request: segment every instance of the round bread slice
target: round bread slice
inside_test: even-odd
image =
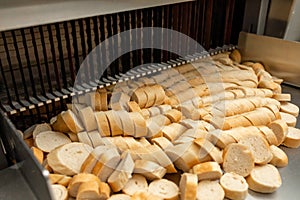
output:
[[[136,174],[133,174],[132,176],[126,184],[122,190],[123,192],[124,193],[131,196],[135,193],[139,191],[147,191],[148,189],[148,184],[146,178],[144,176]]]
[[[116,136],[121,135],[123,134],[123,130],[121,120],[117,112],[118,111],[110,110],[108,111],[106,111],[105,114],[108,120],[111,133],[111,136]]]
[[[32,134],[33,139],[37,138],[36,137],[39,133],[47,131],[51,131],[52,130],[51,126],[47,123],[43,123],[41,124],[37,124],[34,128]]]
[[[75,197],[77,196],[79,188],[82,183],[89,182],[97,182],[98,186],[100,182],[100,181],[97,176],[93,175],[94,174],[78,173],[80,174],[75,175],[71,180],[68,186],[68,189],[70,196]]]
[[[97,128],[97,124],[96,120],[94,116],[94,112],[92,108],[89,106],[84,108],[79,111],[79,115],[81,120],[82,121],[86,131],[90,131],[98,129]]]
[[[134,168],[133,172],[137,174],[140,174],[144,176],[149,180],[160,179],[166,174],[166,169],[155,162],[147,160],[135,160]]]
[[[286,137],[283,143],[283,145],[284,145],[291,148],[298,148],[300,145],[300,129],[292,127],[288,127],[288,132]]]
[[[195,174],[197,174],[199,182],[201,180],[205,180],[207,179],[212,180],[219,179],[222,175],[223,173],[220,166],[217,162],[210,161],[208,162],[200,163],[193,166],[192,171]]]
[[[138,104],[140,108],[145,108],[145,107],[147,103],[147,96],[145,92],[144,93],[144,88],[142,87],[137,89],[132,93],[131,100],[132,100],[138,103]]]
[[[271,161],[272,157],[272,153],[271,153],[269,145],[267,141],[263,137],[263,136],[258,133],[256,133],[249,129],[245,128],[244,130],[248,132],[244,132],[238,141],[239,144],[242,144],[248,147],[254,157],[254,162],[257,164],[265,164]]]
[[[70,130],[71,132],[76,133],[77,133],[84,130],[83,125],[82,127],[81,123],[77,117],[71,110],[66,110],[68,111],[63,111],[61,114],[61,116],[66,125]]]
[[[239,175],[232,172],[228,172],[230,173],[226,173],[221,177],[220,181],[220,184],[224,190],[225,194],[225,197],[236,200],[242,200],[246,198],[248,194],[248,185],[244,177]]]
[[[99,191],[99,183],[96,181],[87,181],[89,182],[84,182],[80,184],[76,198],[78,200],[95,199],[101,199]]]
[[[99,111],[101,112],[96,112],[94,113],[97,124],[98,130],[101,136],[105,137],[109,137],[111,134],[109,123],[107,118],[105,114],[105,112]]]
[[[280,174],[277,168],[270,164],[266,164],[266,165],[257,166],[252,170],[250,174],[246,179],[250,189],[257,192],[264,193],[271,193],[275,191],[281,186],[282,182]]]
[[[291,114],[296,117],[299,115],[299,107],[296,105],[292,103],[288,102],[281,102],[280,111],[283,112]]]
[[[270,145],[277,145],[278,143],[276,136],[274,133],[269,127],[265,126],[257,126],[258,130],[259,129],[262,134],[266,139]]]
[[[273,95],[273,98],[281,102],[287,102],[291,101],[291,94],[285,93],[277,93]]]
[[[118,113],[118,114],[121,120],[123,132],[123,136],[134,136],[134,123],[130,116],[128,112],[121,110],[116,112]]]
[[[254,167],[254,158],[252,154],[252,153],[247,146],[240,144],[236,143],[232,143],[227,146],[224,150],[223,155],[223,164],[222,164],[224,172],[233,172],[240,175],[244,177],[248,176]]]
[[[179,195],[179,189],[177,185],[173,182],[166,179],[159,179],[152,181],[149,185],[148,192],[149,192],[154,195],[162,198],[166,200],[177,200]]]
[[[92,148],[93,146],[93,145],[91,140],[88,135],[89,134],[85,131],[81,131],[83,132],[80,132],[77,134],[79,142],[84,143],[91,146]]]
[[[38,134],[35,138],[34,142],[36,147],[37,147],[44,152],[48,152],[47,153],[62,145],[66,144],[71,143],[71,141],[69,137],[68,138],[65,134],[58,132],[50,131],[46,131]]]
[[[146,121],[143,117],[139,112],[131,112],[130,111],[129,116],[133,121],[134,127],[134,136],[137,138],[142,137],[146,137],[147,135],[147,130]]]
[[[286,122],[288,126],[293,127],[295,127],[296,126],[297,118],[291,114],[283,112],[280,112],[280,116],[282,120]]]
[[[197,190],[197,200],[205,199],[206,200],[223,200],[225,196],[225,193],[223,189],[219,183],[218,182],[218,181],[203,180],[198,183]]]
[[[276,120],[274,121],[269,124],[268,123],[268,127],[272,130],[276,137],[278,142],[277,145],[277,146],[281,144],[285,139],[286,136],[288,132],[288,127],[285,121],[281,120]]]
[[[69,143],[59,147],[50,152],[47,156],[47,160],[49,165],[53,170],[54,172],[71,176],[79,173],[81,168],[82,164],[88,156],[93,149],[92,147],[83,143],[82,143],[72,142],[74,143]]]
[[[52,184],[51,187],[52,193],[55,200],[67,200],[68,198],[68,189],[67,191],[66,187],[63,186],[58,184]]]
[[[196,174],[189,173],[185,173],[181,175],[180,184],[179,182],[180,195],[180,199],[183,200],[187,200],[196,199],[197,194],[197,190],[198,178]]]
[[[273,155],[273,157],[271,161],[270,160],[270,164],[271,164],[277,167],[284,167],[288,165],[288,157],[284,151],[278,147],[274,145],[271,145],[270,148]]]

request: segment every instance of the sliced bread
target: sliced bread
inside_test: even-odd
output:
[[[69,137],[62,133],[53,131],[46,131],[39,133],[35,138],[34,143],[36,147],[37,147],[44,152],[50,153],[49,152],[62,145],[66,144],[71,143],[71,141]]]
[[[177,185],[173,182],[166,179],[160,179],[152,181],[149,185],[148,192],[149,192],[154,195],[166,200],[178,200],[179,193],[179,189]]]
[[[197,200],[218,200],[223,200],[225,196],[225,192],[224,191],[220,184],[216,181],[207,180],[203,180],[199,182],[197,188]]]
[[[228,172],[230,173],[226,173],[221,177],[220,181],[220,184],[224,190],[225,194],[225,198],[226,197],[230,199],[239,200],[247,199],[246,198],[248,194],[248,185],[246,181],[243,176],[241,176],[232,172]]]

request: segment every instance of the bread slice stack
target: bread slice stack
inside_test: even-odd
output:
[[[245,199],[249,189],[257,192],[268,193],[276,191],[281,186],[281,178],[276,167],[284,167],[288,165],[288,157],[284,152],[280,145],[297,149],[300,145],[300,130],[295,125],[299,110],[298,106],[290,102],[291,98],[290,94],[282,93],[281,80],[275,79],[266,71],[261,63],[249,62],[244,63],[238,49],[231,52],[224,52],[207,59],[198,60],[194,63],[160,71],[149,77],[142,77],[112,85],[78,97],[68,108],[52,118],[50,122],[33,126],[25,131],[24,138],[42,165],[49,170],[52,183],[67,188],[70,196],[79,199],[117,199],[202,199],[205,195],[206,199]],[[59,186],[53,186],[60,189],[64,195],[66,190]]]

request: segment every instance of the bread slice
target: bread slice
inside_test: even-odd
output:
[[[154,92],[155,90],[155,101],[154,105],[160,105],[164,103],[165,97],[166,97],[165,92],[162,86],[157,84],[152,86],[151,87],[151,88]]]
[[[285,93],[277,93],[273,95],[273,98],[281,102],[287,102],[291,101],[291,94]]]
[[[70,110],[66,110],[68,111],[63,111],[61,114],[61,116],[63,120],[66,125],[70,130],[71,132],[76,133],[77,133],[84,130],[83,125],[82,127],[81,123],[74,113]]]
[[[49,152],[62,145],[66,144],[71,143],[71,141],[69,137],[68,137],[64,134],[59,132],[49,131],[45,131],[40,133],[35,137],[34,143],[36,147],[37,147],[44,152],[50,153]]]
[[[78,191],[81,184],[87,182],[97,182],[98,186],[100,182],[100,181],[96,175],[90,174],[80,173],[74,176],[73,177],[69,184],[68,189],[70,196],[75,197],[77,197]]]
[[[208,140],[213,144],[220,148],[221,149],[223,149],[228,145],[232,143],[235,143],[236,141],[231,135],[227,134],[222,131],[218,129],[211,131],[206,135],[207,140]]]
[[[129,112],[140,112],[141,110],[141,109],[138,104],[134,101],[130,101],[127,103],[129,110]]]
[[[155,180],[150,183],[149,185],[148,192],[149,192],[154,195],[162,198],[166,200],[177,200],[179,195],[179,189],[177,185],[171,181],[170,181],[166,179],[158,179],[160,180]],[[167,191],[169,192],[166,192]]]
[[[106,137],[111,135],[111,132],[109,123],[107,118],[105,112],[99,111],[101,112],[96,112],[94,113],[97,124],[97,127],[99,132],[101,136]]]
[[[182,113],[179,111],[175,109],[172,109],[167,111],[163,114],[166,116],[167,116],[172,123],[175,123],[180,121],[182,117]]]
[[[33,130],[32,135],[33,139],[35,139],[38,134],[45,131],[50,131],[52,130],[51,126],[47,123],[43,123],[41,124],[37,124]]]
[[[43,151],[38,148],[37,148],[33,146],[30,148],[33,154],[39,163],[42,164],[44,159],[44,155]]]
[[[288,113],[282,112],[280,112],[280,116],[282,120],[286,122],[287,125],[291,127],[295,127],[296,126],[297,118],[294,116]]]
[[[280,111],[283,112],[288,113],[296,117],[299,115],[299,107],[296,105],[292,103],[288,102],[281,102],[280,107]]]
[[[172,145],[171,141],[164,137],[158,137],[151,139],[151,142],[157,145],[162,149],[164,150],[169,147],[173,146],[173,143]]]
[[[134,136],[135,132],[133,131],[135,131],[134,126],[135,128],[134,123],[133,119],[132,119],[127,111],[119,110],[121,111],[117,111],[117,113],[119,116],[120,117],[123,131],[123,136]]]
[[[91,141],[92,145],[94,148],[96,147],[104,144],[102,140],[101,136],[98,130],[93,130],[95,131],[91,131],[87,133],[88,136]]]
[[[223,200],[225,196],[225,193],[223,189],[220,184],[216,181],[207,180],[203,180],[199,182],[197,188],[197,199],[216,200]]]
[[[103,111],[107,111],[108,109],[108,97],[107,97],[108,95],[107,90],[104,88],[100,88],[102,89],[97,89],[97,91],[100,95],[100,110]]]
[[[137,102],[140,108],[145,108],[147,101],[147,96],[145,92],[143,87],[137,89],[132,93],[131,98],[131,100]]]
[[[86,144],[92,147],[93,147],[92,141],[91,141],[90,137],[89,137],[87,132],[85,131],[81,131],[83,132],[80,132],[77,134],[79,142]]]
[[[124,152],[121,156],[121,160],[115,170],[109,177],[107,181],[110,186],[112,190],[112,191],[117,192],[123,189],[131,176],[132,173],[134,169],[135,164],[134,163],[129,152]]]
[[[158,164],[165,168],[167,170],[166,173],[176,173],[177,171],[169,157],[166,154],[158,145],[154,144],[146,147],[149,153],[152,154]]]
[[[146,160],[135,160],[134,170],[133,172],[137,174],[140,174],[144,176],[149,180],[161,179],[166,173],[166,169],[161,166],[158,164],[154,162]]]
[[[63,119],[61,113],[58,114],[58,115],[50,119],[50,124],[53,130],[56,131],[65,133],[70,131],[70,130]],[[24,133],[25,137],[27,135],[30,135],[25,132]]]
[[[197,174],[198,178],[199,181],[204,180],[212,180],[219,179],[222,175],[223,173],[220,166],[217,162],[209,161],[210,162],[205,162],[197,164],[193,166],[192,171],[195,174]]]
[[[274,133],[269,127],[265,126],[258,126],[256,127],[260,130],[260,134],[261,132],[262,134],[266,139],[270,145],[277,145],[278,143],[276,135]]]
[[[168,156],[172,161],[177,168],[183,170],[181,171],[187,172],[195,165],[201,162],[199,156],[200,147],[192,142],[188,143],[185,143],[172,146],[169,146],[169,147],[165,149],[165,151]]]
[[[154,195],[147,191],[138,191],[136,192],[131,196],[131,200],[163,200],[163,199],[159,197]]]
[[[265,164],[271,161],[272,157],[272,154],[268,143],[261,135],[261,134],[255,132],[250,129],[243,129],[248,132],[246,132],[242,135],[238,141],[238,143],[244,145],[248,147],[254,157],[254,162],[257,164]]]
[[[109,107],[113,110],[117,111],[118,110],[128,110],[127,104],[130,100],[130,95],[129,97],[126,93],[122,92],[112,92],[111,99],[110,97]]]
[[[170,140],[172,142],[174,141],[188,129],[184,126],[178,123],[173,123],[167,126],[163,127],[162,132],[163,132],[163,136]]]
[[[97,128],[97,124],[96,120],[94,116],[94,112],[92,108],[89,106],[84,108],[79,111],[79,115],[81,120],[82,121],[86,131],[90,131],[98,129]]]
[[[147,97],[147,101],[145,107],[148,108],[154,105],[156,101],[156,91],[154,90],[153,89],[151,86],[148,86],[144,87],[144,92],[145,92]]]
[[[288,132],[288,127],[285,121],[281,120],[276,120],[272,122],[267,126],[274,132],[272,133],[274,133],[276,137],[278,142],[277,145],[277,146],[281,144],[285,139]]]
[[[248,185],[246,181],[243,176],[241,176],[232,172],[228,172],[230,173],[226,173],[221,177],[220,182],[220,184],[224,190],[225,194],[225,198],[226,197],[230,199],[241,200],[246,199],[246,198],[248,194]]]
[[[216,147],[208,140],[204,138],[197,138],[193,141],[198,145],[199,145],[201,149],[200,151],[200,156],[202,156],[201,154],[204,154],[203,158],[204,157],[206,153],[212,158],[212,160],[217,162],[218,163],[223,163],[222,152]],[[205,151],[202,151],[203,150]]]
[[[271,193],[275,191],[281,186],[282,182],[281,177],[277,168],[270,164],[266,164],[266,165],[257,166],[252,170],[250,174],[246,179],[250,189],[257,192],[264,193]]]
[[[271,145],[270,148],[273,155],[273,157],[271,161],[270,160],[270,164],[271,164],[277,167],[284,167],[288,165],[288,157],[284,151],[278,147],[274,145]]]
[[[63,186],[58,184],[52,184],[51,187],[51,189],[54,199],[61,200],[67,200],[68,198],[68,189],[67,191],[66,187]]]
[[[129,113],[130,119],[132,119],[134,126],[134,137],[138,138],[142,137],[146,137],[147,135],[147,130],[146,121],[143,117],[139,112],[131,112]]]
[[[197,192],[198,178],[196,174],[188,173],[184,173],[181,175],[180,184],[179,182],[180,195],[180,199],[183,200],[190,200],[194,199],[195,200],[197,195]]]
[[[84,182],[80,184],[76,198],[78,200],[95,199],[100,199],[99,187],[99,183],[96,181],[87,181],[89,182]]]
[[[283,143],[283,145],[291,148],[298,148],[300,145],[300,129],[292,127],[288,127],[288,131],[285,139]]]
[[[254,158],[251,151],[250,151],[248,147],[241,144],[236,143],[232,143],[227,146],[224,150],[223,155],[223,162],[222,166],[224,171],[227,172],[233,172],[242,176],[245,177],[249,175],[251,171],[254,167]]]
[[[117,148],[111,148],[103,153],[100,157],[93,169],[92,172],[94,174],[99,177],[99,178],[102,182],[106,182],[108,178],[113,172],[116,168],[118,164],[120,161],[120,156],[118,151]]]
[[[139,191],[147,191],[148,189],[148,184],[146,178],[144,176],[137,174],[133,174],[132,176],[126,184],[124,188],[123,187],[122,192],[126,194],[131,196],[135,193]]]
[[[105,114],[108,120],[111,133],[111,136],[114,136],[123,135],[123,130],[121,120],[117,112],[118,111],[110,110],[108,111],[106,111]]]
[[[101,145],[92,150],[92,151],[85,160],[82,164],[81,169],[80,171],[84,173],[92,173],[93,169],[95,166],[101,155],[105,152],[112,148],[116,148],[112,145]]]
[[[79,173],[81,168],[82,164],[88,156],[93,149],[91,146],[82,143],[72,142],[74,143],[69,143],[61,146],[50,152],[47,156],[47,160],[49,165],[54,171],[54,172],[71,176]]]
[[[107,200],[131,200],[131,196],[126,194],[114,194],[110,196]]]
[[[92,111],[101,111],[101,97],[100,93],[93,91],[94,92],[86,93],[85,96],[86,100],[86,104],[94,110]]]

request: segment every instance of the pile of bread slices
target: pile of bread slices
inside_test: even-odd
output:
[[[184,200],[203,199],[246,199],[249,189],[262,193],[273,193],[283,184],[277,167],[285,167],[288,163],[288,157],[279,145],[294,148],[300,147],[300,130],[295,127],[299,108],[290,102],[292,95],[282,93],[281,86],[282,80],[271,76],[260,63],[248,62],[241,63],[241,56],[238,50],[233,50],[178,67],[157,72],[150,77],[142,77],[135,80],[124,81],[114,85],[100,89],[73,99],[67,110],[62,112],[47,123],[35,125],[24,131],[24,138],[38,160],[50,173],[51,188],[56,199],[164,199],[171,200],[180,199]]]

